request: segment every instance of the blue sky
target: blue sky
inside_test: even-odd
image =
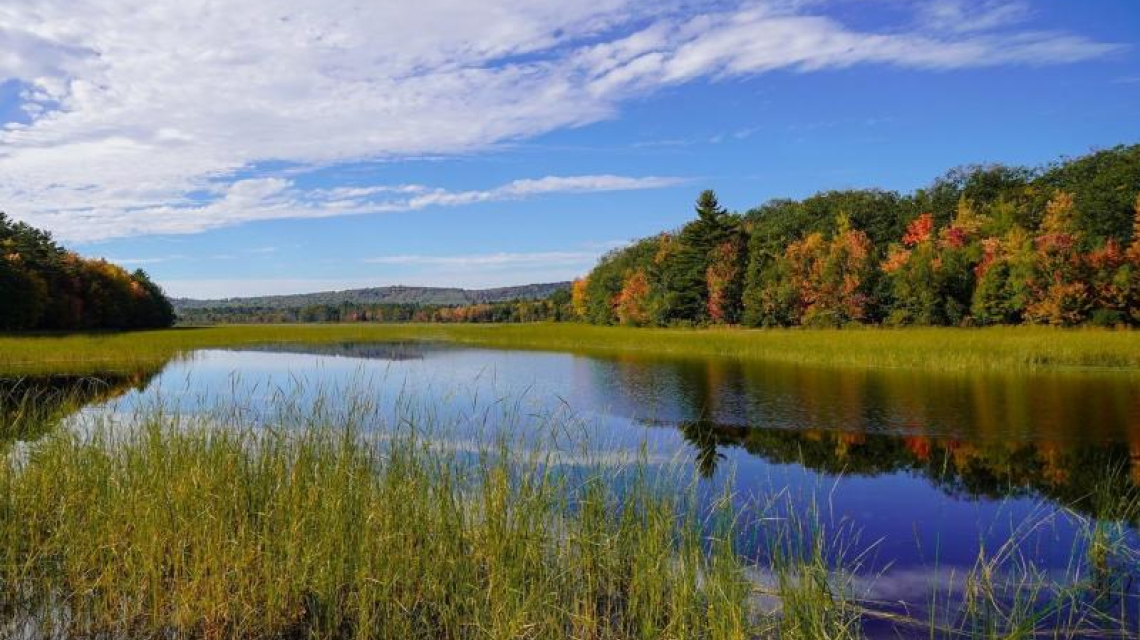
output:
[[[401,284],[483,287],[565,279],[586,272],[599,254],[629,240],[683,224],[700,189],[714,188],[728,207],[741,211],[775,197],[802,197],[823,189],[875,186],[910,191],[956,165],[978,162],[1037,164],[1117,144],[1140,142],[1140,4],[1132,0],[929,0],[764,0],[749,2],[595,0],[589,3],[522,0],[375,2],[288,0],[231,4],[129,0],[84,8],[65,0],[26,1],[0,7],[0,206],[15,217],[49,229],[78,252],[145,268],[174,296],[212,297],[297,292]]]

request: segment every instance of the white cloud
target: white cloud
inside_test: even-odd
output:
[[[591,175],[587,176],[549,176],[537,179],[520,179],[490,190],[452,192],[444,190],[425,190],[398,207],[409,209],[418,209],[436,205],[458,205],[489,201],[517,199],[541,194],[560,193],[618,191],[662,188],[685,183],[685,179],[670,177],[645,177],[639,178],[610,175]]]
[[[1028,4],[1020,0],[928,0],[920,5],[919,16],[927,28],[965,33],[966,32],[987,30],[1018,23],[1028,19],[1032,12]]]
[[[451,191],[419,185],[379,186],[364,188],[300,189],[291,180],[279,178],[255,178],[239,180],[217,190],[214,198],[198,205],[181,201],[174,204],[124,208],[73,208],[41,213],[36,220],[63,238],[89,241],[146,234],[187,234],[253,221],[296,218],[316,218],[346,215],[420,210],[431,206],[457,206],[482,202],[513,200],[555,193],[601,192],[661,188],[685,183],[685,179],[669,177],[631,177],[600,175],[596,176],[550,176],[538,179],[518,180],[487,190]]]
[[[360,186],[334,195],[299,194],[287,179],[249,173],[254,164],[278,160],[305,169],[345,162],[467,152],[613,116],[626,100],[699,77],[725,78],[781,69],[808,71],[870,63],[934,69],[1073,62],[1104,56],[1118,48],[1069,33],[1013,30],[1018,3],[986,2],[984,12],[963,13],[964,4],[941,2],[920,28],[869,33],[815,13],[818,3],[741,0],[737,2],[598,0],[577,3],[554,0],[418,1],[294,0],[217,3],[204,0],[124,0],[77,3],[71,0],[15,0],[0,6],[0,80],[16,79],[26,86],[22,105],[33,121],[0,128],[0,202],[15,216],[77,240],[132,234],[189,232],[250,220],[332,214],[381,193],[408,198],[403,208],[466,203],[556,191],[597,190],[564,178],[514,182],[496,192],[442,192],[410,186]],[[610,176],[616,189],[626,179]]]

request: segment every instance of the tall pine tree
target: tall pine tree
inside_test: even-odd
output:
[[[697,219],[685,225],[679,234],[677,251],[662,271],[663,306],[661,319],[666,323],[689,322],[702,323],[708,320],[707,303],[708,299],[707,272],[713,250],[730,238],[732,221],[712,190],[705,190],[700,194],[695,205]]]

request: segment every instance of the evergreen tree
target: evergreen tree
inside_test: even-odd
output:
[[[728,239],[731,231],[732,223],[725,209],[721,207],[713,190],[705,190],[699,195],[696,206],[697,219],[685,225],[679,234],[677,251],[662,273],[663,308],[662,319],[665,323],[686,322],[704,323],[708,318],[708,297],[707,274],[713,250]]]

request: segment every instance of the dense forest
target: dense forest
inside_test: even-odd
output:
[[[175,316],[171,305],[159,287],[141,270],[130,273],[120,267],[102,260],[85,259],[58,246],[48,233],[10,219],[0,212],[0,331],[31,330],[120,329],[167,327],[173,323]]]
[[[976,325],[1033,323],[1060,325],[1140,325],[1140,145],[1118,147],[1035,169],[991,165],[956,169],[910,195],[880,190],[827,191],[802,200],[775,200],[742,214],[727,213],[711,190],[701,194],[696,204],[697,218],[679,229],[641,240],[604,256],[588,276],[573,284],[572,304],[577,317],[599,324],[654,325],[842,326],[857,323],[897,325]]]

